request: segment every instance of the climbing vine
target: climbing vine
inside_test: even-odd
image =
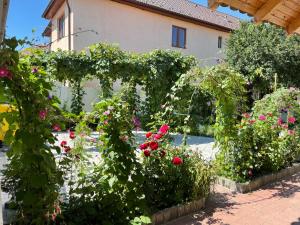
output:
[[[10,104],[10,110],[6,113],[1,113],[0,118],[1,123],[5,119],[9,124],[9,129],[5,136],[4,142],[11,147],[8,153],[9,163],[4,171],[3,189],[12,196],[17,209],[17,223],[24,224],[45,224],[49,223],[59,207],[58,193],[60,188],[63,183],[61,171],[57,168],[53,151],[59,152],[61,150],[54,146],[55,138],[52,133],[52,127],[59,122],[55,115],[58,108],[58,99],[50,95],[52,84],[48,76],[41,68],[33,67],[29,56],[19,57],[17,46],[25,42],[14,39],[3,41],[0,46],[0,93],[1,99],[6,99]]]

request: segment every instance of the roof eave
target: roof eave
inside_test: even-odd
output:
[[[47,19],[51,19],[57,10],[58,9],[61,7],[64,2],[64,0],[51,0],[47,6],[45,10],[42,15],[43,18]],[[51,11],[54,10],[54,12]]]
[[[204,26],[210,28],[226,32],[230,32],[234,30],[234,29],[206,21],[198,19],[184,15],[164,9],[152,5],[146,4],[141,3],[134,0],[111,0],[122,4],[125,4],[145,10],[171,17],[175,17],[175,18],[183,20],[184,19],[188,22],[196,23],[196,24]]]

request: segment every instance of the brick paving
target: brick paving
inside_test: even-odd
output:
[[[202,211],[179,219],[168,223],[168,225],[300,225],[300,173],[298,173],[281,181],[268,185],[257,191],[245,194],[233,193],[226,189],[220,186],[216,186],[214,192],[207,202],[206,208]]]

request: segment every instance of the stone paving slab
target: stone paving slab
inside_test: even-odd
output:
[[[266,186],[254,192],[245,194],[235,193],[230,192],[228,189],[217,185],[215,188],[215,192],[209,199],[205,209],[204,210],[168,223],[168,225],[300,225],[300,172],[277,182]]]

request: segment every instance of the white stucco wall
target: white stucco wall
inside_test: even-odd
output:
[[[157,49],[168,49],[181,51],[184,55],[194,55],[198,59],[201,66],[209,66],[217,63],[217,59],[223,57],[222,51],[225,46],[225,41],[230,34],[177,19],[150,12],[108,0],[70,0],[71,12],[71,46],[72,50],[79,51],[93,44],[101,42],[114,43],[119,45],[123,50],[142,53]],[[68,50],[68,38],[66,37],[57,41],[57,19],[64,14],[66,19],[65,24],[65,34],[68,35],[68,10],[65,3],[52,20],[52,40],[56,40],[52,43],[51,50],[55,50],[59,49]],[[97,97],[100,92],[99,82],[95,80],[84,84],[86,94],[84,98],[85,110],[90,111],[92,104],[98,101]],[[172,25],[186,28],[186,49],[176,48],[172,47]],[[62,100],[62,102],[67,102],[70,106],[71,91],[68,87],[59,86],[57,92]],[[218,49],[218,37],[223,36],[223,44],[222,49]],[[120,90],[120,84],[116,84],[113,89]]]
[[[78,33],[77,35],[73,35],[71,43],[73,50],[80,50],[92,44],[100,42],[117,43],[124,50],[138,52],[147,52],[156,49],[168,49],[177,50],[187,55],[193,55],[197,57],[202,65],[213,65],[217,63],[216,58],[222,58],[222,49],[218,49],[218,37],[223,36],[223,48],[225,45],[225,40],[229,35],[229,33],[216,30],[180,20],[150,12],[122,4],[108,0],[70,0],[72,14],[71,19],[72,33]],[[172,34],[172,25],[183,27],[187,29],[187,37],[186,49],[175,48],[171,46]],[[66,21],[65,24],[67,35],[68,12],[65,4],[59,11],[53,20],[53,25],[52,40],[57,39],[57,20],[65,10]],[[58,48],[67,49],[68,40],[65,38],[52,44],[52,51]],[[83,32],[87,30],[94,30],[92,31]]]

